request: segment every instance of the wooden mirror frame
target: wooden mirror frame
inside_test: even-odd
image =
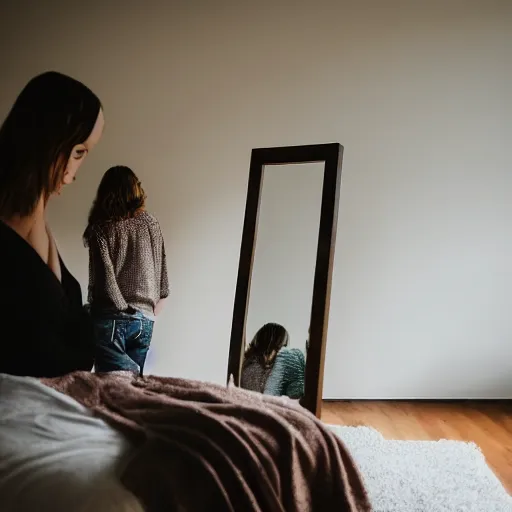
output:
[[[343,146],[337,143],[324,144],[266,148],[258,148],[252,150],[244,221],[233,315],[228,364],[228,384],[232,375],[235,386],[240,386],[243,353],[245,353],[245,333],[254,255],[257,233],[260,200],[264,167],[270,165],[298,164],[302,163],[325,162],[323,179],[321,208],[310,323],[309,347],[306,360],[305,393],[300,404],[320,418],[323,384],[325,351],[329,312],[333,262],[335,249],[343,150]]]

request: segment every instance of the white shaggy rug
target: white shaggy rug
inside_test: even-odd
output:
[[[512,512],[512,499],[487,464],[481,451],[475,444],[455,441],[409,441],[387,440],[376,430],[366,427],[351,427],[329,426],[346,444],[361,471],[375,512]]]

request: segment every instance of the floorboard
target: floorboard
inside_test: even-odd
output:
[[[440,402],[368,401],[347,401],[333,402],[323,402],[322,413],[322,420],[329,424],[372,427],[381,432],[384,437],[390,439],[417,440],[431,440],[448,439],[474,442],[480,447],[486,458],[489,465],[510,493],[512,493],[512,405],[508,402]]]

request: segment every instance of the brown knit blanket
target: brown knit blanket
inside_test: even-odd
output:
[[[355,464],[341,441],[310,413],[288,400],[265,396],[240,389],[186,380],[158,377],[136,377],[129,374],[94,374],[86,372],[77,372],[55,379],[42,379],[43,383],[73,398],[92,410],[126,435],[138,446],[121,475],[122,483],[138,497],[148,511],[309,512],[366,512],[371,510],[365,489]]]

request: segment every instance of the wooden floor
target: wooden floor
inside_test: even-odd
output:
[[[443,439],[473,441],[481,448],[489,465],[510,493],[512,493],[512,404],[503,402],[405,402],[383,401],[348,401],[346,402],[324,402],[322,410],[322,420],[329,424],[374,427],[387,439],[418,440],[436,440]]]

